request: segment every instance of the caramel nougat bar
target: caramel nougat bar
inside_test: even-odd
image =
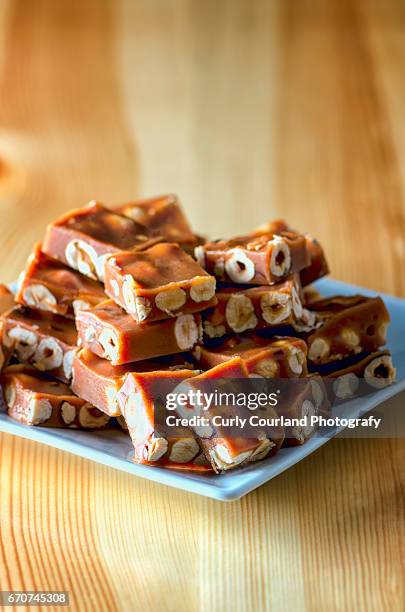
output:
[[[311,417],[328,413],[330,409],[330,404],[326,387],[323,381],[322,377],[314,374],[306,378],[296,379],[286,384],[280,394],[278,403],[275,409],[278,415],[282,416],[289,419],[299,419],[300,421],[305,418],[306,422],[289,426],[285,426],[285,436],[283,446],[295,446],[304,444],[315,432],[318,427],[311,422]]]
[[[229,430],[221,421],[237,416],[246,417],[247,411],[246,406],[234,405],[226,406],[213,403],[208,407],[192,404],[188,404],[183,401],[178,404],[177,412],[184,418],[191,419],[196,416],[204,416],[207,422],[192,427],[198,438],[200,446],[215,472],[224,472],[268,457],[276,453],[282,444],[284,437],[284,431],[282,427],[275,427],[267,430],[249,429],[249,435],[245,435],[238,427]],[[236,393],[238,389],[246,393],[248,380],[248,371],[244,362],[239,356],[184,381],[176,389],[177,393],[188,393],[190,390],[203,393],[216,387],[229,390],[229,381]],[[266,414],[267,418],[275,418],[276,414],[273,408],[269,404],[261,414]],[[222,417],[218,423],[218,416]]]
[[[203,325],[204,335],[208,338],[216,338],[232,333],[239,333],[249,330],[258,330],[289,325],[301,329],[313,329],[317,324],[315,314],[304,308],[301,298],[301,289],[299,283],[299,277],[296,276],[271,286],[244,287],[238,288],[226,286],[219,288],[216,293],[217,305],[203,312]]]
[[[366,354],[360,354],[345,360],[331,363],[326,366],[320,366],[318,370],[319,375],[323,376],[325,380],[332,379],[332,390],[334,398],[341,400],[351,399],[357,395],[376,389],[381,389],[386,387],[395,382],[396,376],[396,370],[393,364],[392,357],[388,350],[382,350]],[[365,386],[361,385],[364,380]]]
[[[72,371],[72,381],[71,385],[72,389],[78,396],[82,397],[89,402],[105,413],[111,416],[119,416],[120,412],[117,400],[117,392],[122,385],[126,374],[131,371],[132,364],[118,366],[114,366],[108,361],[99,357],[87,349],[81,349],[76,354],[73,360]]]
[[[72,389],[79,396],[85,399],[107,414],[114,416],[120,416],[120,411],[117,399],[117,394],[124,382],[125,376],[132,371],[137,373],[166,370],[187,369],[192,370],[194,366],[188,358],[182,354],[167,357],[136,362],[118,366],[114,366],[108,361],[99,357],[87,349],[81,349],[76,353],[73,363]]]
[[[151,463],[156,465],[179,464],[192,466],[197,465],[204,465],[205,461],[201,461],[201,454],[200,447],[195,435],[190,428],[182,426],[171,428],[165,423],[165,397],[181,382],[193,376],[193,371],[186,369],[177,370],[159,370],[147,372],[132,372],[128,374],[117,396],[121,412],[127,424],[135,451],[134,460],[138,463]]]
[[[290,274],[300,271],[311,263],[304,236],[290,231],[282,231],[276,234],[272,232],[259,235],[252,234],[214,242],[209,242],[195,248],[195,256],[200,265],[221,281],[242,284],[274,284],[284,279]]]
[[[3,389],[5,401],[8,408],[8,414],[15,419],[27,425],[40,425],[48,427],[78,428],[85,429],[99,429],[105,427],[110,420],[108,416],[84,400],[76,396],[67,385],[59,381],[53,380],[45,374],[25,365],[14,365],[6,368],[1,377],[1,385]]]
[[[169,319],[146,324],[139,324],[111,300],[100,304],[92,309],[78,312],[76,319],[80,345],[90,350],[99,356],[108,359],[114,365],[118,365],[178,353],[192,349],[201,339],[202,331],[201,318],[199,314],[185,314]]]
[[[13,293],[9,290],[7,286],[0,284],[0,373],[8,363],[12,355],[13,351],[11,347],[7,346],[3,341],[3,334],[4,322],[2,316],[5,312],[9,311],[14,305],[14,297]]]
[[[193,353],[199,365],[203,368],[210,368],[236,357],[240,357],[246,365],[249,375],[254,376],[261,376],[265,378],[292,378],[306,376],[307,372],[306,356],[307,352],[306,344],[302,339],[293,337],[275,337],[267,339],[251,334],[251,335],[230,337],[216,347],[198,346]]]
[[[63,264],[59,261],[51,258],[41,251],[41,245],[37,243],[28,259],[26,268],[21,278],[16,296],[16,301],[23,305],[42,310],[48,311],[71,318],[75,318],[75,312],[81,309],[86,309],[96,305],[107,298],[102,284],[85,276]]]
[[[106,256],[119,251],[135,249],[147,247],[159,240],[159,238],[148,238],[145,227],[131,219],[113,211],[96,202],[90,202],[87,206],[70,211],[54,222],[48,225],[42,249],[49,256],[60,261],[70,267],[95,280],[104,281],[104,263]]]
[[[309,265],[300,271],[301,285],[305,286],[321,278],[329,273],[329,268],[324,251],[318,240],[308,233],[304,233],[304,235],[309,256]],[[252,233],[252,235],[260,236],[264,234],[272,233],[277,234],[284,231],[295,231],[283,220],[278,219],[278,220],[271,221],[255,229]]]
[[[216,281],[176,244],[166,243],[159,243],[141,252],[118,252],[105,260],[105,292],[138,322],[162,320],[176,315],[198,312],[216,304],[215,292]]]
[[[309,234],[304,234],[306,241],[307,250],[310,257],[310,265],[299,272],[302,286],[304,287],[321,278],[329,274],[329,268],[324,251],[318,240]]]
[[[390,320],[389,314],[382,299],[378,297],[372,298],[359,295],[353,296],[335,296],[310,303],[310,310],[315,313],[318,319],[322,324],[317,330],[306,335],[306,339],[308,346],[308,360],[314,364],[328,363],[347,356],[365,351],[374,351],[385,343],[388,324]]]
[[[3,331],[3,342],[7,347],[12,348],[20,362],[31,365],[40,370],[47,372],[63,382],[69,383],[71,378],[73,357],[77,349],[77,334],[75,325],[73,321],[64,317],[48,312],[30,309],[22,306],[17,306],[3,315],[4,326]]]
[[[118,206],[114,210],[118,213],[132,219],[146,228],[148,236],[161,236],[165,241],[188,245],[193,245],[197,242],[197,238],[192,231],[181,207],[177,196],[170,194],[135,201]]]

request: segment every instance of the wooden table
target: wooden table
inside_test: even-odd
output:
[[[399,1],[309,0],[172,0],[82,1],[60,0],[2,1],[0,9],[0,175],[1,279],[9,281],[18,275],[33,242],[42,238],[45,224],[61,212],[94,198],[113,204],[144,195],[173,191],[178,192],[195,227],[216,237],[246,230],[273,217],[284,216],[295,226],[312,231],[326,246],[334,277],[405,296],[405,5]],[[166,488],[10,435],[1,435],[1,501],[0,572],[2,589],[69,589],[74,610],[172,611],[223,610],[362,611],[403,610],[403,496],[404,440],[337,440],[239,502],[224,504]]]

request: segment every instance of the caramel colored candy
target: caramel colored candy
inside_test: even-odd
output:
[[[92,202],[85,207],[73,210],[48,226],[43,246],[43,252],[94,280],[104,281],[104,264],[105,258],[115,252],[147,247],[159,240],[158,238],[149,239],[146,234],[146,228],[125,216],[116,213],[96,202]]]
[[[385,343],[387,328],[390,320],[388,312],[381,298],[370,298],[359,295],[354,296],[336,296],[316,301],[310,304],[311,311],[315,313],[322,324],[316,331],[307,335],[306,339],[308,346],[308,360],[314,364],[321,364],[328,363],[347,356],[358,354],[364,351],[374,351]]]
[[[335,400],[347,400],[371,391],[384,388],[395,382],[396,376],[396,370],[393,364],[391,355],[388,349],[360,355],[328,364],[325,366],[319,366],[319,374],[323,376],[325,380],[332,379],[332,394]]]
[[[290,381],[281,392],[276,409],[277,414],[289,419],[296,419],[300,421],[291,426],[285,427],[285,436],[283,446],[295,446],[304,444],[318,430],[318,425],[311,422],[311,418],[323,414],[328,414],[330,410],[330,405],[327,390],[321,376],[313,375],[302,379],[298,381]]]
[[[99,357],[87,349],[80,349],[76,355],[73,362],[72,388],[75,393],[88,401],[107,414],[114,416],[121,415],[117,399],[117,394],[124,382],[125,376],[131,372],[140,373],[167,370],[185,369],[192,370],[194,366],[182,354],[151,360],[147,360],[118,366],[114,366],[108,361]]]
[[[19,361],[33,366],[41,371],[45,371],[63,382],[69,383],[71,378],[73,357],[77,349],[77,334],[74,321],[51,313],[19,306],[6,313],[3,317],[4,324],[3,343],[8,347],[12,348]]]
[[[329,274],[329,267],[322,247],[318,241],[309,234],[305,234],[306,244],[310,259],[310,265],[299,272],[302,286],[304,287],[321,278]]]
[[[188,255],[178,245],[167,243],[160,243],[142,252],[124,252],[115,254],[105,261],[105,285],[106,293],[138,322],[166,319],[177,314],[195,313],[216,304],[215,291],[216,279],[208,274]]]
[[[165,195],[137,201],[121,205],[114,211],[129,218],[141,224],[146,228],[148,236],[159,235],[166,241],[188,245],[193,245],[197,242],[197,238],[192,231],[179,203],[178,198],[174,195]]]
[[[72,368],[72,390],[78,395],[97,407],[98,409],[111,416],[119,416],[120,412],[117,400],[117,394],[119,389],[123,384],[125,375],[130,372],[133,365],[114,366],[108,361],[97,356],[86,348],[78,351],[74,358]]]
[[[306,267],[310,264],[309,254],[307,250],[305,236],[289,231],[283,231],[277,234],[271,233],[259,235],[250,234],[245,236],[208,243],[195,248],[195,256],[200,265],[219,280],[242,284],[254,284],[259,285],[274,284],[284,279],[289,275]]]
[[[301,285],[305,286],[321,278],[329,273],[329,269],[323,249],[319,242],[309,234],[304,234],[304,235],[309,256],[309,265],[300,271]],[[271,233],[278,234],[284,231],[295,231],[283,220],[273,220],[255,229],[251,234],[258,236]]]
[[[307,372],[306,357],[307,350],[305,342],[299,338],[289,337],[276,337],[265,339],[252,334],[245,337],[230,337],[218,346],[210,348],[206,347],[197,347],[194,352],[195,357],[201,368],[210,368],[239,356],[246,365],[249,375],[267,378],[293,378],[306,376]]]
[[[301,291],[298,274],[296,277],[271,286],[245,287],[239,289],[234,287],[224,287],[217,290],[216,295],[218,302],[216,306],[207,310],[203,314],[203,323],[204,335],[208,338],[216,338],[232,333],[239,333],[250,330],[259,330],[265,328],[271,328],[290,325],[299,329],[305,328],[312,329],[316,323],[315,315],[303,307],[300,295]]]
[[[86,309],[96,305],[107,298],[102,284],[89,278],[51,258],[41,251],[41,246],[37,244],[28,260],[26,269],[20,282],[19,289],[16,295],[16,301],[23,305],[42,310],[48,311],[71,318],[75,317],[75,312],[80,309]]]
[[[190,378],[194,374],[189,369],[183,370],[164,370],[140,373],[133,372],[128,374],[117,396],[121,412],[126,421],[133,444],[135,453],[134,460],[138,463],[166,464],[168,463],[194,466],[194,461],[200,454],[200,446],[190,428],[184,427],[177,427],[172,431],[165,423],[165,413],[159,420],[157,416],[157,410],[165,411],[165,398],[180,382]]]
[[[217,404],[213,402],[207,407],[197,404],[185,404],[179,401],[178,411],[181,416],[189,419],[191,424],[194,417],[204,417],[206,421],[203,425],[197,425],[192,427],[198,438],[205,455],[215,472],[224,472],[268,457],[276,453],[280,447],[284,438],[284,433],[281,427],[273,429],[271,437],[259,430],[253,437],[244,437],[243,432],[236,427],[233,434],[228,432],[226,426],[222,424],[229,418],[244,417],[249,413],[245,406],[233,405],[226,406]],[[233,392],[237,392],[240,381],[248,382],[248,371],[244,362],[240,357],[235,357],[187,380],[175,390],[178,394],[183,393],[187,394],[191,391],[205,393],[212,392],[213,387],[223,392],[227,378],[231,385]],[[265,411],[267,418],[276,418],[276,413],[269,405]],[[246,385],[239,388],[246,392]]]
[[[78,428],[85,429],[99,429],[105,427],[109,421],[109,417],[84,400],[76,396],[66,384],[53,380],[43,373],[24,365],[16,365],[7,367],[1,377],[1,382],[5,399],[8,409],[8,414],[15,419],[27,425],[40,425],[48,427]]]
[[[118,365],[191,350],[201,339],[201,317],[197,314],[186,314],[166,320],[145,324],[136,323],[132,317],[125,312],[111,300],[99,304],[93,309],[78,312],[76,322],[81,346],[89,349],[99,356],[108,359],[114,365]]]

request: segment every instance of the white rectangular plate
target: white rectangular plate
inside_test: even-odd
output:
[[[132,449],[129,437],[119,430],[107,430],[99,432],[90,432],[25,426],[16,422],[4,413],[0,413],[0,431],[30,439],[132,474],[160,483],[194,493],[224,501],[236,500],[273,478],[316,450],[328,441],[329,437],[315,436],[302,446],[282,449],[274,458],[222,475],[198,474],[155,467],[136,465],[128,459]],[[382,294],[392,319],[388,334],[388,346],[392,353],[397,372],[397,382],[385,389],[339,406],[339,415],[346,418],[354,418],[364,414],[394,395],[405,389],[405,349],[403,342],[405,335],[405,300]],[[330,279],[325,279],[317,282],[317,287],[324,296],[336,294],[350,295],[357,293],[374,296],[374,292]],[[337,429],[331,435],[336,435],[341,430]]]

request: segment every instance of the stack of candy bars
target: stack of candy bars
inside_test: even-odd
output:
[[[300,417],[328,409],[332,403],[356,396],[363,381],[370,390],[391,384],[396,375],[389,352],[384,347],[389,317],[382,299],[361,296],[321,298],[310,284],[329,273],[323,249],[310,235],[299,233],[282,221],[273,221],[243,236],[209,242],[193,233],[175,196],[162,196],[110,209],[96,202],[70,212],[48,226],[43,242],[36,245],[19,280],[15,296],[3,285],[0,292],[1,326],[1,386],[9,415],[26,425],[90,429],[116,426],[117,421],[133,442],[135,462],[187,470],[223,472],[274,455],[282,445],[302,444],[314,433],[314,427],[279,428],[247,437],[229,436],[213,423],[218,407],[209,407],[206,427],[180,427],[173,438],[163,424],[156,425],[157,396],[180,388],[188,390],[222,380],[275,379],[302,379],[303,384],[285,396],[276,409],[268,407],[266,415]],[[234,405],[229,413],[235,415],[242,409]],[[176,414],[183,415],[180,405]]]

